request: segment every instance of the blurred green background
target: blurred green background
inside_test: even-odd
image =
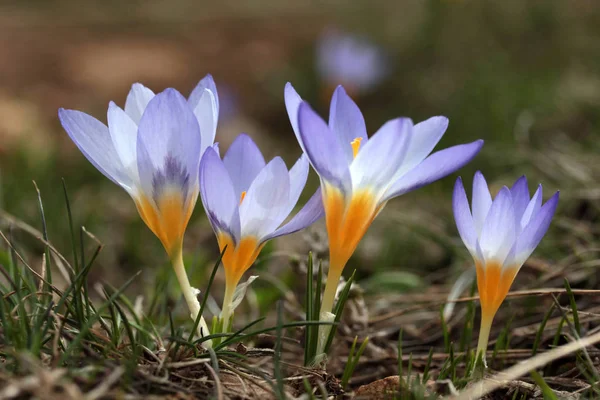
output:
[[[333,29],[366,38],[384,52],[387,75],[370,89],[351,92],[364,114],[370,134],[388,119],[407,115],[417,122],[434,115],[448,115],[451,125],[437,149],[482,138],[487,142],[478,157],[460,172],[469,186],[475,169],[481,169],[494,190],[513,183],[523,173],[529,177],[531,191],[538,182],[544,183],[545,199],[556,189],[562,190],[559,212],[535,257],[552,263],[591,245],[598,239],[600,183],[600,2],[590,1],[311,1],[280,2],[271,0],[204,2],[185,0],[163,1],[105,1],[84,2],[64,1],[31,1],[0,5],[0,169],[2,209],[39,229],[41,225],[36,193],[31,181],[37,181],[44,203],[50,240],[68,256],[71,244],[61,180],[66,181],[76,224],[83,225],[105,245],[90,276],[117,285],[137,270],[145,271],[134,293],[143,293],[168,280],[173,300],[178,298],[177,286],[161,245],[141,221],[129,196],[94,169],[73,145],[57,120],[58,107],[82,110],[104,121],[109,100],[123,106],[130,85],[138,80],[156,92],[172,86],[187,95],[204,75],[211,72],[228,112],[221,115],[216,139],[224,150],[238,133],[246,132],[254,138],[268,158],[281,154],[290,166],[301,152],[290,127],[283,101],[283,85],[288,81],[326,117],[330,95],[337,82],[326,81],[317,69],[317,47],[325,32]],[[390,202],[367,234],[347,271],[355,267],[367,291],[385,282],[392,291],[420,289],[428,283],[448,284],[471,263],[455,229],[451,211],[451,191],[457,174]],[[257,299],[264,307],[278,294],[272,284],[292,285],[298,273],[280,253],[305,257],[309,247],[325,255],[322,222],[308,234],[297,234],[271,242],[254,272],[267,279],[256,281]],[[219,250],[199,202],[187,232],[185,244],[192,284],[202,287]],[[33,265],[40,265],[43,248],[40,242],[21,232],[14,233]],[[318,185],[314,172],[304,198]],[[84,245],[90,253],[95,243],[85,237]]]

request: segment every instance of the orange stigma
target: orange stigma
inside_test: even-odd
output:
[[[361,143],[363,139],[362,137],[357,137],[349,144],[351,145],[353,152],[353,156],[355,159],[357,155],[360,148]]]
[[[244,190],[241,194],[239,204],[241,205],[246,196],[247,192],[245,191]]]

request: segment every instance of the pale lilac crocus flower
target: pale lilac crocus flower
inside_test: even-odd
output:
[[[197,316],[200,308],[195,289],[191,287],[185,271],[182,255],[183,236],[199,194],[198,170],[201,156],[205,150],[213,145],[217,124],[219,106],[216,88],[212,76],[208,75],[196,86],[187,101],[176,89],[168,89],[156,95],[149,89],[138,83],[133,85],[127,97],[124,110],[111,101],[107,113],[108,126],[91,116],[80,111],[59,109],[59,118],[65,130],[84,155],[101,173],[124,189],[132,198],[142,219],[162,243],[170,258],[193,319]],[[206,322],[201,318],[199,329],[201,335],[209,334]]]
[[[341,84],[352,92],[359,93],[369,90],[383,80],[389,72],[389,63],[387,57],[381,48],[364,37],[335,30],[328,30],[318,39],[316,51],[317,70],[321,78],[331,88]]]
[[[493,200],[482,172],[476,172],[474,179],[471,205],[470,207],[461,178],[457,179],[454,190],[453,201],[454,216],[460,236],[475,262],[478,287],[482,312],[481,323],[477,353],[484,361],[492,323],[495,315],[506,296],[519,270],[543,238],[553,217],[559,198],[559,192],[555,193],[546,203],[542,205],[542,186],[540,185],[531,199],[525,175],[518,179],[510,189],[504,186]]]
[[[208,148],[202,159],[200,169],[201,196],[204,207],[214,231],[221,251],[225,250],[222,260],[225,270],[226,286],[221,317],[223,325],[222,331],[227,332],[233,309],[234,294],[242,276],[251,266],[268,240],[298,231],[312,224],[324,215],[320,189],[315,193],[301,210],[287,223],[283,223],[293,210],[305,186],[309,169],[307,157],[303,155],[289,171],[281,157],[275,157],[267,164],[259,149],[249,136],[242,134],[237,137],[221,161],[217,151]]]
[[[482,140],[455,146],[430,154],[447,129],[448,119],[444,117],[433,117],[416,125],[408,118],[399,118],[388,121],[369,139],[364,119],[360,110],[341,86],[336,89],[332,98],[328,125],[307,103],[305,103],[289,83],[285,86],[285,100],[291,124],[301,147],[320,178],[330,249],[330,262],[326,286],[324,291],[320,316],[322,320],[331,319],[336,290],[343,269],[370,225],[389,200],[426,185],[448,175],[470,162],[483,146]],[[323,342],[330,327],[324,326],[319,337],[319,350],[323,349]]]

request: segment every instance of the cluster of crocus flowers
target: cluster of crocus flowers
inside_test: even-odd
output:
[[[222,331],[227,332],[233,309],[233,296],[242,276],[251,266],[268,240],[295,232],[308,226],[323,216],[323,209],[320,191],[316,192],[299,212],[286,224],[282,224],[293,210],[305,186],[309,170],[309,165],[306,157],[302,156],[289,171],[281,157],[275,157],[267,164],[262,154],[254,142],[246,134],[240,134],[232,144],[222,160],[214,149],[208,149],[202,159],[200,168],[201,198],[223,255],[222,261],[225,271],[226,285],[221,316]]]
[[[341,87],[337,88],[331,101],[329,124],[324,122],[288,83],[285,89],[285,101],[293,129],[300,145],[320,178],[330,250],[330,262],[320,315],[320,320],[330,320],[337,288],[343,269],[372,222],[389,200],[435,181],[459,169],[471,160],[479,151],[483,144],[481,140],[451,147],[429,155],[445,132],[449,121],[444,117],[433,117],[415,125],[409,118],[399,118],[386,122],[372,137],[368,138],[364,119],[358,107]],[[318,352],[322,351],[329,327],[324,326],[319,336]]]
[[[475,262],[477,281],[482,313],[477,355],[484,361],[492,323],[498,309],[505,298],[518,271],[537,246],[545,234],[553,217],[560,194],[556,193],[543,205],[541,184],[531,199],[527,181],[524,176],[517,180],[511,188],[503,187],[493,200],[483,175],[478,171],[474,176],[471,207],[470,208],[461,177],[456,180],[453,197],[453,210],[459,234]]]
[[[80,111],[59,109],[59,117],[63,126],[73,141],[90,162],[107,177],[127,191],[132,198],[142,219],[162,243],[170,258],[193,319],[197,317],[200,308],[195,289],[190,286],[182,259],[182,246],[184,233],[199,194],[199,167],[201,156],[207,148],[213,147],[218,117],[218,97],[213,78],[209,75],[200,82],[187,99],[174,89],[168,89],[156,95],[149,89],[138,83],[132,85],[123,110],[111,101],[107,114],[108,126],[91,116]],[[202,318],[198,329],[201,335],[208,335],[208,328]]]

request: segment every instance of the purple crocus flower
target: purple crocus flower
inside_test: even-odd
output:
[[[341,84],[358,92],[368,90],[380,82],[388,74],[389,68],[387,58],[383,51],[377,46],[365,38],[357,35],[349,34],[333,30],[329,30],[322,35],[317,44],[317,51],[316,55],[318,72],[322,79],[333,87]]]
[[[335,90],[331,103],[329,125],[319,117],[288,83],[285,88],[285,101],[291,123],[299,143],[320,178],[330,247],[330,265],[321,310],[321,319],[327,318],[332,309],[337,286],[343,269],[372,222],[389,200],[435,181],[466,165],[479,151],[483,144],[482,140],[455,146],[430,154],[445,132],[449,121],[444,117],[433,117],[415,125],[409,118],[399,118],[386,122],[372,137],[368,138],[364,119],[359,109],[341,86]]]
[[[286,224],[281,225],[293,210],[306,183],[309,167],[308,159],[303,155],[289,171],[281,158],[277,157],[266,163],[259,149],[249,136],[242,134],[237,137],[221,161],[216,151],[208,149],[202,159],[200,167],[201,196],[203,204],[217,238],[221,251],[227,246],[222,259],[226,276],[226,288],[222,312],[223,330],[227,332],[235,290],[244,272],[253,264],[266,242],[271,239],[298,231],[312,224],[323,216],[323,209],[320,191],[316,192],[302,209]]]
[[[518,179],[510,189],[504,186],[493,201],[484,177],[480,171],[474,176],[472,202],[470,208],[461,177],[457,179],[454,190],[453,201],[454,216],[460,236],[475,262],[480,300],[482,311],[481,326],[477,354],[481,353],[484,360],[492,322],[499,307],[504,300],[518,271],[537,246],[545,234],[553,217],[559,198],[559,192],[555,193],[546,203],[542,205],[542,188],[541,184],[531,199],[525,175]]]
[[[149,89],[138,83],[133,85],[127,97],[124,110],[110,101],[107,115],[108,126],[91,116],[80,111],[60,109],[59,116],[61,123],[73,141],[90,162],[104,175],[127,191],[134,201],[141,217],[154,234],[160,239],[172,262],[193,318],[198,314],[199,304],[186,276],[182,258],[183,235],[197,200],[199,191],[198,170],[201,156],[205,149],[213,145],[217,124],[219,104],[215,85],[211,76],[207,75],[196,87],[187,100],[175,89],[168,89],[156,95]],[[207,333],[208,329],[202,320],[201,328]]]

